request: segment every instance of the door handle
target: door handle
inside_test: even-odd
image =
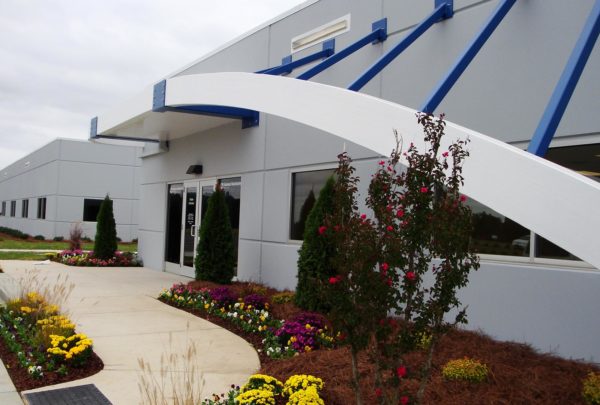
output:
[[[193,237],[197,236],[196,235],[196,231],[195,233],[196,227],[196,225],[192,225],[190,229],[190,235]]]

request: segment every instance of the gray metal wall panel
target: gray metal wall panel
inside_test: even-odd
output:
[[[67,161],[77,161],[91,163],[97,163],[132,166],[139,166],[141,163],[137,156],[136,147],[115,145],[98,143],[94,143],[87,141],[65,140],[60,140],[60,159]]]
[[[143,261],[144,266],[161,272],[164,268],[164,249],[165,245],[163,232],[147,231],[140,228],[137,234],[139,238],[138,247],[138,252]]]
[[[259,170],[263,169],[264,153],[264,126],[242,130],[239,121],[228,125],[184,138],[171,141],[169,153],[149,157],[144,159],[141,184],[153,183],[158,181],[167,182],[172,182],[232,174],[238,174],[248,171]],[[200,177],[186,174],[188,167],[194,164],[203,164],[203,173]]]
[[[319,130],[275,116],[268,116],[268,131],[266,149],[266,168],[269,169],[328,163],[333,163],[337,161],[337,155],[344,150],[344,141],[340,138]],[[355,158],[362,158],[375,156],[373,151],[352,143],[346,143],[346,150]],[[392,136],[392,128],[389,135]]]
[[[276,171],[270,171],[265,173],[263,209],[263,231],[262,240],[274,242],[287,242],[289,234],[289,179],[290,175],[288,170],[280,170]]]
[[[289,245],[284,244],[262,243],[262,258],[261,281],[274,288],[282,290],[286,289],[293,290],[297,282],[296,277],[296,266],[300,245],[296,244]]]
[[[240,238],[238,248],[238,264],[237,275],[240,280],[258,282],[260,281],[261,255],[261,242],[242,239]]]
[[[239,232],[240,239],[248,239],[259,240],[261,236],[262,208],[263,198],[263,173],[250,173],[242,175],[241,190],[240,225]]]
[[[139,229],[146,231],[164,232],[165,228],[167,207],[166,208],[167,190],[167,185],[163,183],[156,184],[147,184],[141,186],[141,190],[139,224]]]
[[[256,71],[266,68],[268,63],[268,54],[269,28],[267,27],[245,38],[205,60],[190,67],[175,76],[186,75],[200,73],[204,73],[228,71]]]

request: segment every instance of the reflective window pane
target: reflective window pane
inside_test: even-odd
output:
[[[473,214],[473,224],[474,228],[471,241],[471,245],[477,253],[498,255],[521,256],[529,256],[530,248],[530,231],[524,227],[484,205],[474,200],[469,199],[467,204],[471,207]]]
[[[334,171],[333,169],[324,170],[292,173],[292,203],[291,212],[290,239],[295,240],[302,240],[304,232],[305,222],[322,188],[325,184],[328,178],[333,175]]]
[[[544,238],[536,234],[535,241],[535,253],[536,257],[545,258],[567,260],[581,260],[570,253]]]

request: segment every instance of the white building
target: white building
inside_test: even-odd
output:
[[[530,342],[543,350],[554,350],[566,356],[600,359],[600,324],[596,319],[600,301],[600,252],[598,248],[600,221],[600,119],[598,99],[600,92],[600,44],[596,42],[600,1],[526,0],[380,0],[311,0],[194,62],[92,120],[91,138],[133,138],[148,142],[144,148],[140,194],[139,250],[146,266],[192,276],[197,233],[206,199],[219,181],[228,193],[238,239],[238,277],[262,282],[280,288],[295,288],[296,262],[303,227],[302,208],[311,191],[316,195],[327,176],[336,165],[336,155],[346,149],[354,160],[360,177],[367,180],[381,157],[393,148],[392,128],[398,129],[404,140],[422,144],[421,132],[414,118],[415,109],[447,113],[449,139],[471,137],[471,155],[465,167],[465,193],[472,197],[477,227],[472,240],[482,257],[482,265],[462,294],[469,307],[470,327],[481,328],[498,338]],[[582,62],[583,72],[571,96],[557,129],[545,126],[544,114],[563,93],[561,76],[575,62]],[[555,135],[546,154],[535,136],[531,149],[549,160],[524,152],[535,133]]]
[[[70,139],[56,139],[0,171],[0,226],[19,230],[32,236],[41,235],[48,239],[61,236],[68,239],[71,227],[76,223],[80,223],[85,235],[93,239],[96,231],[96,218],[100,204],[107,193],[113,201],[113,208],[118,236],[125,242],[137,238],[138,218],[139,174],[141,163],[139,156],[140,148],[128,146],[98,144],[90,142]]]

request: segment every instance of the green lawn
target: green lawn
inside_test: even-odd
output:
[[[30,240],[22,240],[6,239],[0,238],[0,249],[12,249],[35,250],[41,249],[56,250],[63,250],[68,249],[69,246],[68,242],[44,241]],[[137,251],[137,244],[133,243],[129,243],[127,244],[118,244],[118,250],[132,252]],[[92,243],[83,243],[83,250],[93,250],[94,244]]]
[[[24,252],[0,252],[0,260],[29,260],[42,261],[47,259],[44,253]]]

